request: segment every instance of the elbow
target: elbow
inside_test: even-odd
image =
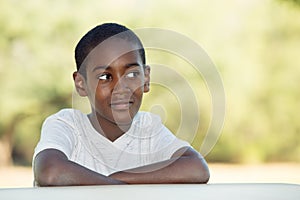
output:
[[[58,182],[58,174],[55,169],[51,167],[46,167],[48,168],[41,169],[37,171],[35,169],[34,173],[34,177],[36,185],[39,186],[43,187],[50,186],[54,186],[59,185]]]
[[[50,186],[58,186],[63,185],[63,180],[65,176],[63,175],[64,167],[65,166],[60,166],[60,164],[59,163],[49,162],[36,162],[34,166],[34,174],[35,184],[38,186],[43,186],[41,187]]]
[[[191,172],[190,176],[191,176],[190,182],[195,183],[204,184],[208,183],[208,182],[210,178],[210,174],[208,166],[206,162],[203,157],[202,159],[197,158],[194,160],[193,169],[189,171]]]
[[[210,174],[208,169],[202,169],[204,168],[199,169],[199,168],[194,170],[193,174],[191,174],[189,181],[191,183],[201,184],[205,184],[208,183],[208,182],[210,178]]]
[[[200,183],[204,184],[208,183],[208,182],[210,178],[210,173],[208,169],[208,168],[204,170],[201,170],[200,174],[199,172],[200,175],[198,179],[198,183]]]
[[[35,157],[33,167],[35,183],[38,186],[59,186],[63,184],[63,179],[66,177],[63,172],[65,172],[67,167],[65,163],[66,163],[67,159],[63,154],[55,150],[45,150],[41,152]]]
[[[210,172],[207,164],[204,158],[202,158],[200,163],[199,164],[199,175],[200,175],[199,179],[200,183],[207,184],[210,178]]]

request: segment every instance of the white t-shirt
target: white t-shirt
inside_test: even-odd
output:
[[[169,159],[177,150],[183,147],[190,146],[188,142],[183,141],[175,137],[162,123],[159,117],[153,114],[146,112],[138,112],[134,118],[131,126],[129,130],[113,142],[108,139],[96,131],[90,122],[86,114],[74,109],[64,109],[47,118],[44,123],[42,128],[40,140],[35,149],[33,160],[36,155],[43,150],[48,149],[57,149],[64,153],[70,160],[99,173],[105,175],[109,175],[115,172],[142,166],[158,162]]]

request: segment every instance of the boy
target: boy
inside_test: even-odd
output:
[[[75,57],[77,69],[73,76],[76,89],[80,96],[88,97],[91,107],[91,113],[86,115],[75,109],[64,109],[46,119],[42,127],[41,138],[35,150],[33,161],[33,167],[36,185],[44,186],[97,185],[110,184],[140,184],[163,183],[206,183],[209,178],[209,172],[205,159],[187,143],[176,138],[161,122],[158,116],[145,112],[139,111],[144,93],[149,91],[150,77],[150,67],[146,65],[145,52],[142,43],[132,31],[121,25],[112,23],[107,23],[95,27],[86,34],[78,43],[75,50]]]

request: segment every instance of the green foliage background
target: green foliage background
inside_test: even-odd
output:
[[[222,134],[212,151],[207,157],[208,162],[258,162],[285,161],[300,162],[300,90],[299,86],[300,74],[300,1],[266,0],[237,0],[219,1],[215,0],[191,1],[173,1],[103,0],[99,1],[71,0],[26,0],[0,0],[0,150],[0,166],[10,163],[11,157],[16,164],[30,164],[34,147],[39,138],[41,124],[46,117],[62,108],[72,107],[72,73],[75,69],[74,48],[79,39],[85,32],[99,23],[108,22],[118,22],[131,28],[156,27],[174,30],[191,38],[202,46],[216,64],[223,78],[227,101],[227,109],[226,118]],[[202,104],[204,119],[193,144],[196,149],[200,148],[204,133],[208,125],[211,114],[209,108],[208,94],[206,91]],[[148,95],[145,104],[150,101],[155,102],[159,98],[154,87],[153,96]],[[172,65],[172,59],[154,54],[149,60],[164,59]],[[176,129],[176,123],[169,122],[170,129]],[[178,109],[172,109],[172,116],[178,115]]]

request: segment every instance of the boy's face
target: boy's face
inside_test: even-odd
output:
[[[144,67],[136,45],[122,39],[113,39],[101,44],[92,51],[89,55],[86,62],[86,80],[83,81],[84,92],[81,96],[88,96],[93,110],[96,114],[97,118],[100,123],[105,122],[113,123],[119,125],[131,125],[132,119],[138,111],[142,101],[143,93],[149,91],[149,76],[150,70],[148,66]]]

